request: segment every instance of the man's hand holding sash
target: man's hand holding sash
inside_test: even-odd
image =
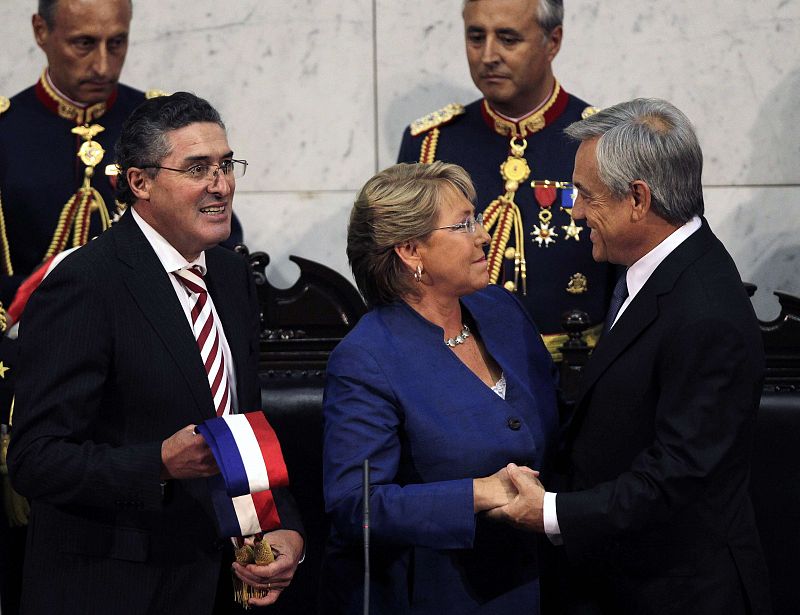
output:
[[[289,486],[289,478],[278,439],[262,411],[243,414],[230,414],[208,420],[196,428],[197,433],[205,438],[221,472],[208,479],[221,537],[234,537],[237,546],[236,559],[240,565],[254,564],[265,565],[274,561],[273,551],[262,534],[280,528],[280,519],[270,488]],[[234,577],[234,591],[236,600],[246,606],[251,598],[265,598],[270,590],[256,588]]]

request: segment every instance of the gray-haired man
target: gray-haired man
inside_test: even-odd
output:
[[[758,324],[734,263],[705,220],[701,181],[702,155],[696,136],[686,116],[665,100],[639,99],[614,106],[568,128],[566,133],[579,142],[573,179],[578,191],[573,214],[589,226],[594,258],[628,267],[618,286],[619,305],[609,315],[610,328],[602,337],[584,371],[580,401],[565,430],[564,453],[558,464],[565,480],[558,493],[547,493],[531,474],[513,466],[510,471],[521,492],[515,501],[494,515],[547,534],[554,543],[562,543],[573,572],[562,576],[569,587],[567,612],[647,615],[651,613],[769,613],[768,580],[748,491],[753,426],[761,392],[764,358]]]

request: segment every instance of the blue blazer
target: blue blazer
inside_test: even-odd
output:
[[[529,315],[512,295],[496,285],[462,298],[462,308],[469,314],[487,350],[502,368],[508,385],[504,401],[469,370],[443,342],[444,332],[401,301],[372,309],[330,355],[324,403],[324,493],[333,525],[327,551],[322,599],[326,612],[362,612],[362,462],[371,460],[372,602],[373,613],[505,613],[516,612],[537,613],[539,596],[536,537],[474,515],[472,478],[488,476],[510,462],[542,468],[557,427],[554,366]]]

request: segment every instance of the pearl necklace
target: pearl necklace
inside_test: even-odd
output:
[[[449,347],[453,348],[464,343],[469,336],[470,338],[470,331],[467,325],[463,323],[461,332],[455,337],[444,340],[444,343]]]

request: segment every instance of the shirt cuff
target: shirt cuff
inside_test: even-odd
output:
[[[543,520],[545,533],[552,544],[558,546],[563,544],[563,540],[561,534],[558,522],[556,508],[556,493],[545,492],[543,503]]]

